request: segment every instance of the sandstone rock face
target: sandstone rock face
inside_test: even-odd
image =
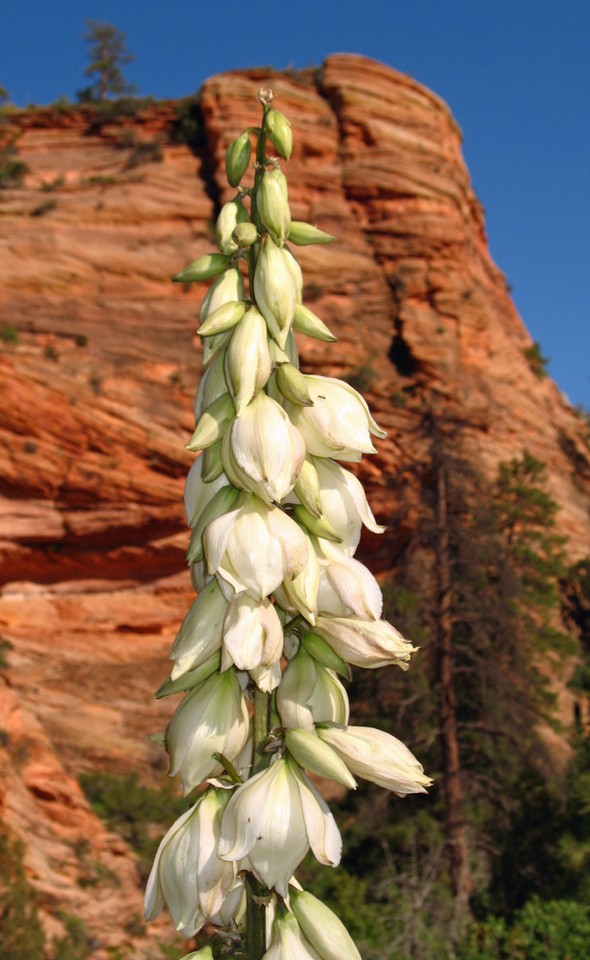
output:
[[[192,458],[184,449],[193,427],[192,403],[201,365],[195,315],[205,289],[186,291],[169,280],[183,264],[212,249],[212,228],[219,204],[230,196],[222,171],[227,142],[256,120],[256,88],[270,85],[293,125],[296,147],[288,168],[292,214],[336,235],[337,245],[297,249],[305,279],[304,300],[340,337],[336,346],[300,338],[305,368],[357,379],[389,437],[359,468],[376,514],[391,529],[369,543],[375,572],[389,572],[410,529],[420,491],[407,481],[409,466],[429,456],[422,423],[433,409],[485,475],[494,476],[498,462],[528,451],[546,463],[572,559],[586,554],[590,528],[590,455],[585,427],[549,379],[536,377],[524,352],[532,343],[514,308],[502,274],[489,258],[481,210],[461,156],[460,134],[448,109],[436,96],[403,74],[357,56],[330,56],[321,71],[290,76],[255,70],[210,78],[200,94],[200,128],[190,147],[175,141],[178,124],[175,104],[163,104],[100,124],[85,110],[15,115],[3,130],[29,168],[22,186],[0,191],[0,584],[0,632],[11,644],[0,680],[1,774],[0,815],[27,843],[27,866],[51,934],[59,909],[81,916],[95,940],[94,959],[106,960],[108,946],[124,946],[130,957],[158,957],[157,932],[142,936],[128,921],[141,913],[141,895],[130,851],[97,821],[80,793],[75,777],[84,770],[139,771],[145,780],[161,778],[161,755],[145,736],[163,728],[174,706],[151,695],[167,674],[166,655],[193,593],[183,564],[187,539],[182,508],[183,480]],[[79,884],[87,862],[100,862],[120,883]]]

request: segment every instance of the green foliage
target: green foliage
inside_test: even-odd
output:
[[[35,217],[39,217],[44,216],[56,207],[57,203],[56,199],[48,199],[35,207],[30,211],[30,216]]]
[[[112,95],[119,96],[133,92],[134,87],[125,81],[121,68],[135,59],[127,50],[125,34],[113,25],[101,21],[87,20],[84,39],[89,45],[88,53],[90,61],[84,75],[94,79],[93,84],[78,93],[79,102],[102,102]]]
[[[80,784],[95,813],[126,840],[138,855],[140,873],[143,879],[147,878],[161,837],[174,820],[188,808],[187,800],[176,795],[172,783],[159,791],[140,785],[136,774],[119,777],[107,774],[83,774],[80,778]],[[157,831],[151,829],[155,825],[163,829]]]
[[[13,650],[13,644],[7,639],[4,636],[0,635],[0,669],[9,667],[9,663],[6,654]]]
[[[8,151],[3,151],[0,155],[0,189],[16,188],[22,186],[23,182],[24,176],[28,171],[28,167],[25,162],[9,155]]]
[[[17,345],[19,341],[18,333],[15,327],[9,324],[3,324],[0,328],[0,341],[8,345]]]
[[[12,838],[0,823],[0,957],[4,960],[43,960],[44,955],[45,937],[38,913],[35,894],[25,875],[23,863],[23,847],[21,842]]]
[[[549,362],[549,358],[543,357],[541,350],[541,345],[536,342],[522,350],[532,372],[540,379],[544,378],[547,374],[547,366]]]
[[[457,960],[587,960],[590,941],[590,908],[586,905],[566,900],[541,901],[534,897],[516,913],[512,922],[508,923],[502,918],[492,918],[474,925],[457,954]]]
[[[66,932],[63,938],[54,937],[52,942],[53,954],[61,960],[87,960],[96,946],[94,939],[90,936],[82,920],[75,916],[64,911],[59,911],[57,915],[62,922]]]
[[[127,169],[130,169],[146,163],[161,162],[164,156],[161,144],[157,142],[137,142],[127,160],[125,165]]]
[[[171,142],[176,143],[185,143],[191,150],[196,151],[204,142],[202,109],[197,99],[191,98],[181,101],[177,108],[177,119],[174,124],[171,133]]]

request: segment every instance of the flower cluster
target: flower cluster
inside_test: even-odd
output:
[[[401,795],[423,792],[430,781],[410,751],[393,736],[375,729],[350,725],[346,681],[351,664],[368,669],[392,663],[406,669],[414,648],[382,616],[382,595],[376,579],[354,556],[363,526],[380,533],[359,480],[339,462],[354,462],[374,450],[372,438],[384,436],[361,396],[344,381],[301,373],[293,330],[328,342],[334,339],[327,326],[302,303],[302,271],[289,245],[330,242],[333,238],[309,224],[291,220],[287,183],[278,158],[266,156],[267,140],[283,160],[291,154],[292,136],[288,120],[270,105],[270,91],[259,91],[264,117],[260,128],[248,129],[229,145],[226,161],[227,178],[238,194],[223,206],[216,224],[220,253],[200,257],[174,278],[182,282],[213,280],[199,311],[205,369],[195,401],[196,427],[187,448],[199,453],[186,481],[185,506],[191,533],[188,559],[197,596],[183,622],[171,650],[172,672],[157,694],[185,693],[162,739],[170,756],[170,775],[179,774],[185,794],[209,781],[191,808],[170,828],[157,853],[146,892],[146,917],[154,918],[166,903],[178,931],[190,938],[208,922],[239,941],[249,960],[358,958],[358,952],[339,920],[317,899],[301,889],[293,874],[310,849],[321,864],[338,865],[342,841],[333,816],[309,775],[318,775],[353,789],[359,776]],[[246,929],[247,897],[254,898],[263,918],[263,936],[257,947]],[[255,180],[250,190],[239,186],[251,163],[251,135],[256,135]],[[210,946],[192,956],[212,957]]]

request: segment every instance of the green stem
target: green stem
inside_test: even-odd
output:
[[[247,899],[246,928],[244,941],[245,951],[248,960],[261,960],[266,951],[266,910],[264,902],[264,889],[251,875],[247,875],[245,881],[246,885]]]
[[[261,960],[266,951],[266,909],[263,898],[265,891],[251,874],[247,874],[245,878],[247,901],[245,940],[245,950],[248,960]],[[253,724],[253,774],[258,773],[269,765],[270,755],[264,751],[269,739],[270,725],[270,694],[256,687],[255,692]],[[261,224],[256,205],[256,195],[262,179],[266,155],[266,135],[264,129],[264,120],[270,105],[263,103],[263,116],[257,139],[255,179],[251,197],[251,219],[260,234]],[[254,302],[254,275],[261,244],[259,239],[250,247],[249,260],[249,275],[250,297]]]

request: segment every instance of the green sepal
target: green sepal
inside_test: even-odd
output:
[[[276,370],[276,383],[284,398],[300,406],[309,406],[313,405],[313,401],[310,396],[307,381],[304,375],[291,363],[283,363],[278,366]]]
[[[294,311],[293,326],[297,331],[319,340],[326,342],[334,342],[337,338],[331,332],[324,322],[310,310],[302,304],[297,304]]]
[[[322,638],[310,631],[306,630],[301,630],[301,642],[307,653],[323,666],[334,671],[348,681],[351,677],[351,671],[347,662],[337,655],[331,646]]]
[[[187,283],[205,281],[217,276],[225,271],[229,264],[231,257],[220,253],[214,254],[206,254],[191,263],[172,278],[173,282]]]
[[[318,517],[309,512],[303,505],[298,505],[294,507],[293,514],[296,520],[311,533],[316,536],[322,538],[338,543],[342,543],[342,537],[341,539],[326,518],[322,516]]]
[[[199,336],[206,337],[219,334],[231,329],[237,325],[243,317],[246,310],[246,304],[242,301],[229,301],[210,313],[197,331]]]
[[[186,449],[195,452],[205,449],[218,440],[224,433],[228,422],[235,417],[235,409],[231,396],[228,392],[223,394],[211,403],[203,412],[200,417],[190,441],[186,445]]]
[[[316,227],[302,221],[291,221],[291,224],[288,236],[288,240],[296,245],[325,244],[333,242],[337,239],[333,236],[320,230]]]
[[[179,677],[173,681],[169,678],[159,687],[155,694],[156,699],[160,699],[173,694],[186,691],[193,688],[205,680],[214,673],[219,670],[221,659],[221,652],[217,651],[202,664]]]

